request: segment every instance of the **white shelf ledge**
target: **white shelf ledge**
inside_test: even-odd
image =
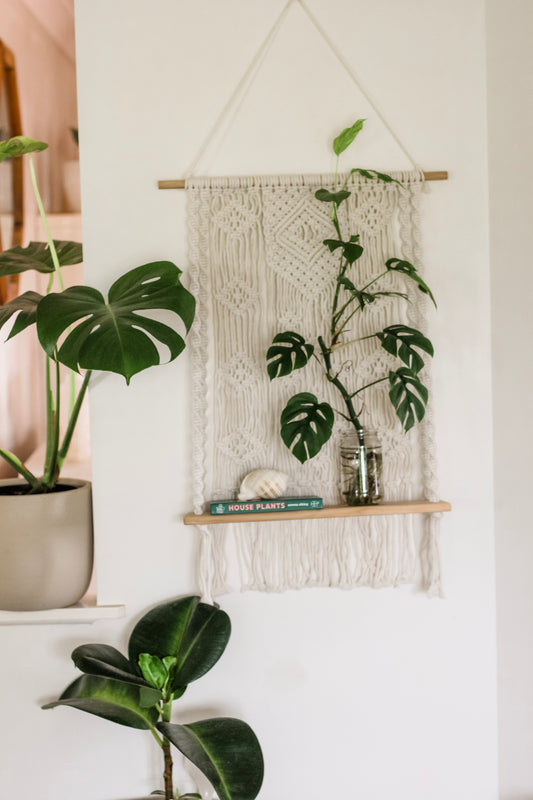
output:
[[[94,596],[87,595],[80,603],[66,608],[35,611],[12,611],[0,610],[0,625],[23,625],[92,623],[100,619],[109,619],[125,617],[125,605],[98,605]]]

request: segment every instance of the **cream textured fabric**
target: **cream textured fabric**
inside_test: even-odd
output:
[[[301,466],[279,437],[279,416],[290,396],[308,390],[340,409],[342,400],[322,376],[319,364],[312,358],[306,368],[270,382],[266,370],[265,353],[276,333],[291,329],[315,344],[317,335],[327,334],[338,257],[329,253],[322,240],[333,236],[328,205],[314,199],[316,188],[333,186],[333,175],[271,177],[192,178],[187,181],[192,293],[198,298],[197,316],[190,337],[193,371],[193,473],[195,514],[202,512],[210,501],[234,498],[244,474],[259,467],[276,468],[290,475],[287,496],[318,494],[326,504],[338,504],[339,439],[348,428],[339,417],[332,438],[317,457]],[[394,586],[404,583],[422,584],[431,595],[441,593],[437,515],[230,524],[201,527],[200,585],[206,599],[236,588],[275,591],[316,586]],[[418,218],[423,179],[419,172],[392,173],[406,188],[356,176],[348,182],[352,195],[340,210],[350,221],[340,220],[344,232],[359,233],[366,252],[353,268],[359,270],[358,285],[383,272],[387,257],[407,258],[422,272]],[[425,420],[405,436],[388,398],[388,381],[361,394],[363,424],[378,431],[383,445],[385,500],[438,499],[437,474],[430,398]],[[428,301],[411,282],[396,274],[380,288],[408,292],[416,302],[407,303],[399,298],[379,298],[361,314],[356,314],[347,341],[376,332],[389,324],[402,323],[424,330]],[[354,389],[386,374],[393,360],[374,339],[347,344],[334,354],[345,383]],[[426,367],[422,379],[431,388],[430,368]]]

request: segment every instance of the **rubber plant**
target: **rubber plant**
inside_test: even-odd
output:
[[[122,375],[128,384],[133,375],[162,362],[155,341],[166,346],[170,361],[179,356],[185,346],[184,338],[175,328],[146,316],[142,313],[161,309],[172,313],[184,332],[188,332],[194,318],[195,299],[180,282],[181,271],[171,261],[154,261],[131,269],[113,283],[106,299],[97,289],[85,286],[64,287],[61,268],[82,262],[82,246],[76,242],[52,240],[36,178],[31,154],[48,148],[46,143],[20,136],[0,143],[0,162],[8,158],[28,156],[33,189],[46,235],[47,242],[32,242],[26,247],[15,247],[0,253],[0,277],[34,270],[50,276],[45,296],[30,290],[0,307],[0,328],[12,321],[8,340],[33,326],[46,357],[46,453],[42,476],[34,475],[15,454],[0,448],[0,456],[26,480],[30,493],[43,493],[53,490],[57,485],[93,370],[113,372]],[[60,363],[72,370],[68,422],[64,434],[60,439]],[[85,371],[81,387],[76,391],[73,372]]]
[[[398,358],[401,364],[376,380],[354,388],[346,385],[344,374],[346,365],[335,362],[335,353],[350,343],[350,324],[356,314],[364,314],[366,309],[380,297],[399,297],[408,302],[407,293],[387,288],[387,281],[399,275],[411,282],[436,305],[433,294],[412,263],[400,258],[390,257],[376,275],[362,286],[357,274],[357,263],[364,251],[360,235],[343,230],[347,217],[339,212],[351,194],[348,187],[350,177],[356,173],[370,180],[401,184],[389,175],[373,170],[354,168],[341,180],[339,173],[339,157],[350,145],[362,129],[364,120],[359,118],[352,126],[343,130],[333,141],[333,151],[337,158],[333,190],[322,188],[316,191],[315,199],[330,206],[330,215],[334,236],[322,242],[328,251],[339,255],[336,277],[333,287],[327,332],[317,337],[317,347],[297,332],[287,331],[277,334],[267,352],[267,368],[270,379],[282,377],[305,367],[312,357],[319,362],[326,380],[334,386],[343,401],[343,410],[333,409],[329,402],[321,402],[312,392],[301,392],[291,397],[281,415],[281,438],[301,464],[316,456],[332,435],[336,413],[353,426],[360,446],[361,471],[364,471],[365,455],[364,427],[360,419],[362,409],[355,408],[360,395],[371,386],[384,382],[389,382],[389,398],[405,432],[424,417],[429,392],[419,377],[424,363],[423,353],[433,357],[433,347],[428,338],[419,331],[403,324],[393,324],[362,338],[376,338],[387,353]]]
[[[101,644],[87,644],[77,647],[72,654],[73,662],[84,674],[68,686],[57,701],[46,704],[45,709],[61,706],[70,706],[125,726],[149,731],[162,750],[164,766],[164,791],[158,790],[153,794],[161,794],[168,800],[174,798],[172,750],[172,744],[202,772],[215,789],[220,800],[254,800],[261,787],[264,769],[261,747],[252,729],[243,721],[227,717],[208,719],[186,724],[171,723],[172,704],[181,698],[190,684],[203,676],[214,666],[224,652],[230,636],[231,626],[228,615],[217,607],[200,602],[200,597],[190,596],[159,605],[143,616],[133,629],[129,641],[127,658],[112,646]],[[201,797],[196,794],[181,795],[177,792],[176,797]]]

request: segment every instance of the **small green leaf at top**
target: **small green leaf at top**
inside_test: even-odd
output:
[[[318,454],[323,446],[331,437],[334,421],[334,411],[328,403],[319,403],[316,396],[307,392],[302,392],[292,397],[287,404],[281,415],[281,437],[287,447],[298,460],[303,463]]]
[[[48,148],[48,144],[41,141],[36,140],[23,136],[17,136],[8,140],[0,142],[0,163],[8,158],[18,157],[29,153],[42,151]]]
[[[351,192],[344,190],[340,190],[336,192],[332,192],[324,188],[321,188],[315,192],[315,198],[322,202],[334,203],[337,205],[339,205],[351,195]]]
[[[416,422],[420,422],[424,417],[429,394],[427,389],[420,380],[417,374],[407,367],[402,367],[397,370],[388,372],[390,385],[389,398],[406,433],[413,427]]]
[[[143,677],[149,684],[157,689],[162,690],[169,680],[170,674],[177,662],[176,657],[166,657],[162,659],[156,656],[146,653],[141,653],[138,660],[139,666]]]
[[[333,151],[338,156],[345,151],[354,140],[360,131],[362,130],[365,119],[358,119],[352,126],[343,130],[333,141]]]
[[[267,369],[270,380],[275,378],[289,375],[293,370],[304,368],[313,354],[314,350],[313,345],[306,343],[304,339],[301,335],[291,331],[288,331],[274,336],[272,345],[268,349],[266,357],[268,362]]]
[[[437,307],[436,302],[431,290],[419,274],[416,268],[408,261],[396,258],[391,258],[386,261],[387,270],[402,273],[406,275],[417,283],[419,290],[430,297],[436,309]]]

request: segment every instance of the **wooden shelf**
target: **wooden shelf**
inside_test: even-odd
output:
[[[189,513],[184,516],[184,525],[201,525],[226,524],[247,522],[286,521],[304,519],[314,519],[388,515],[396,515],[446,512],[451,510],[451,503],[444,501],[432,502],[421,500],[420,501],[388,502],[377,505],[349,506],[345,505],[337,506],[328,506],[320,510],[312,509],[282,512],[246,513],[215,515],[209,513],[199,514]]]
[[[98,605],[94,596],[87,595],[77,604],[66,608],[35,611],[12,611],[0,610],[0,626],[7,625],[65,624],[90,623],[100,619],[119,618],[125,616],[125,605]]]

